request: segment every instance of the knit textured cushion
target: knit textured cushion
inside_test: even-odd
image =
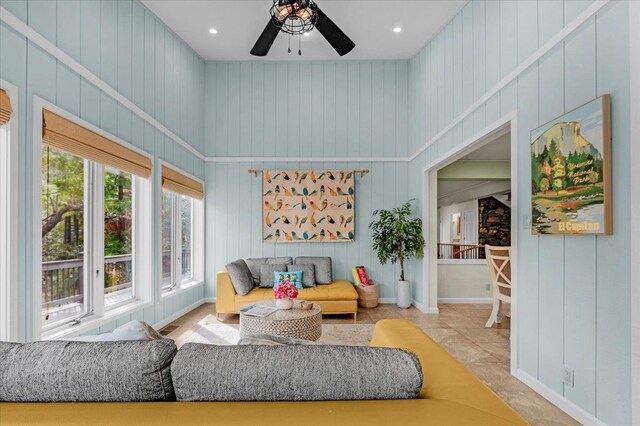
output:
[[[276,272],[287,271],[287,264],[266,264],[260,266],[260,287],[265,288],[274,288],[274,273]]]
[[[289,265],[293,264],[293,258],[291,257],[269,257],[267,258],[266,259],[266,263],[269,264],[282,264]]]
[[[310,264],[314,265],[315,273],[315,280],[317,284],[331,284],[333,280],[332,271],[332,259],[329,257],[320,257],[303,256],[295,258],[295,265],[303,265]]]
[[[147,341],[83,342],[44,341],[24,344],[0,342],[0,401],[25,402],[103,402],[128,401],[156,401],[175,400],[170,370],[171,363],[177,351],[174,341],[169,339]]]
[[[248,293],[253,289],[254,285],[253,277],[249,268],[244,260],[240,259],[226,265],[227,272],[228,272],[233,286],[237,294],[244,295]]]
[[[310,264],[306,265],[299,264],[297,265],[289,265],[287,270],[291,272],[296,271],[302,271],[302,283],[303,287],[307,288],[311,288],[316,286],[315,270],[314,264]]]
[[[267,263],[267,258],[250,258],[245,260],[246,263],[251,272],[254,283],[255,286],[259,286],[260,280],[260,266]]]
[[[415,354],[401,349],[346,346],[297,345],[277,346],[262,345],[244,346],[220,346],[192,343],[188,343],[181,348],[172,365],[172,376],[178,401],[295,401],[405,399],[417,397],[422,385],[422,376],[420,362]]]

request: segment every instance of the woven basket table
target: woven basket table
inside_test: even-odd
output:
[[[322,332],[321,307],[315,303],[311,310],[303,310],[295,307],[288,310],[279,310],[263,318],[247,315],[240,313],[240,335],[243,336],[259,334],[266,334],[286,337],[290,337],[314,341],[318,340],[321,336]],[[250,304],[261,304],[271,306],[275,306],[275,300],[269,300]]]

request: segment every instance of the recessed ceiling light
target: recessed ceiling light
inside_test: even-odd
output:
[[[311,31],[308,31],[304,33],[303,32],[304,36],[309,36],[311,35]]]
[[[210,28],[209,31],[209,33],[214,35],[217,34],[218,34],[218,30],[214,28]]]
[[[400,27],[395,27],[393,30],[393,32],[398,33],[402,31],[402,28]]]

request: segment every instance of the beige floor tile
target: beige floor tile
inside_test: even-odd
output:
[[[484,343],[491,342],[502,343],[509,340],[509,335],[504,336],[503,330],[495,330],[483,328],[484,329],[478,329],[460,328],[459,332],[473,342],[477,343],[484,342]]]

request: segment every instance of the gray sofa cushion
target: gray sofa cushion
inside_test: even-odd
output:
[[[292,337],[278,336],[266,334],[255,334],[241,337],[237,344],[238,346],[259,345],[283,346],[286,345],[321,345],[322,343]]]
[[[182,347],[172,364],[172,376],[177,399],[181,401],[293,401],[403,399],[416,398],[422,386],[421,366],[416,355],[403,349],[314,345],[272,346],[261,345],[245,346],[220,346],[192,343],[188,343]],[[283,359],[292,361],[284,364]]]
[[[288,265],[288,271],[291,272],[302,271],[303,275],[302,276],[302,283],[303,287],[307,288],[316,287],[315,269],[314,265],[310,264],[306,265],[299,264],[297,265]]]
[[[274,277],[274,272],[287,272],[287,264],[266,264],[260,266],[260,287],[265,288],[273,288],[275,280]]]
[[[293,264],[293,258],[291,257],[269,257],[267,258],[266,259],[266,263],[269,264],[282,264],[289,265]]]
[[[330,257],[320,257],[302,256],[295,259],[295,264],[301,264],[299,265],[309,264],[313,264],[315,271],[315,280],[317,284],[330,284],[333,282],[332,269],[332,261]]]
[[[103,402],[126,401],[154,401],[175,400],[175,396],[170,373],[170,365],[177,351],[174,341],[169,339],[147,341],[85,342],[46,341],[24,344],[19,344],[0,342],[0,401],[27,402]]]
[[[245,261],[247,265],[251,272],[255,286],[258,286],[260,282],[260,266],[267,263],[267,258],[250,258]]]
[[[229,274],[232,284],[237,294],[241,295],[245,295],[251,291],[254,287],[254,281],[250,270],[245,261],[240,259],[226,265],[226,269]]]

